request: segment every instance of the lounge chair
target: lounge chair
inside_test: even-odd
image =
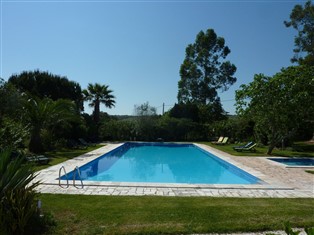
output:
[[[220,137],[219,138],[217,141],[210,142],[213,144],[221,143],[223,141],[224,137],[222,136]]]
[[[78,139],[81,145],[89,147],[90,146],[96,146],[96,144],[90,143],[89,143],[82,138],[80,138]]]
[[[26,158],[28,162],[31,162],[39,164],[48,164],[48,163],[50,159],[47,157],[43,155],[37,155],[39,156],[33,155],[35,156],[30,156]]]
[[[221,143],[220,141],[218,144],[218,142],[215,144],[219,145],[223,145],[227,143],[229,138],[228,137],[224,137]]]
[[[86,145],[82,145],[74,140],[73,139],[69,139],[67,142],[67,146],[70,148],[75,149],[87,149],[87,146]]]
[[[254,144],[254,142],[252,141],[250,142],[247,143],[247,144],[240,146],[234,146],[233,149],[237,149],[236,148],[238,149],[243,148],[247,148]]]
[[[255,151],[257,150],[255,148],[257,144],[255,142],[254,144],[249,146],[250,147],[242,147],[238,148],[236,147],[233,149],[239,152],[246,151],[256,152]]]

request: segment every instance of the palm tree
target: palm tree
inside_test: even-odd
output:
[[[56,101],[46,98],[41,100],[36,98],[31,98],[25,102],[23,107],[24,111],[24,120],[30,128],[30,138],[29,149],[31,152],[38,153],[43,151],[43,148],[41,136],[41,131],[53,123],[54,125],[64,121],[74,120],[79,117],[76,113],[76,107],[74,103],[69,100],[60,99]]]
[[[98,83],[93,84],[89,83],[87,89],[83,90],[84,100],[89,101],[90,101],[89,105],[90,107],[94,107],[94,110],[93,115],[95,123],[98,124],[99,123],[100,109],[100,103],[104,104],[107,108],[111,108],[115,106],[115,96],[111,94],[113,91],[109,89],[109,85],[102,85]]]

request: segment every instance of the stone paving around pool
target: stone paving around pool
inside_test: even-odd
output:
[[[39,172],[38,179],[43,183],[36,189],[42,193],[67,194],[98,195],[117,195],[126,196],[130,195],[141,196],[145,195],[168,196],[198,196],[221,197],[236,197],[269,198],[314,198],[314,175],[305,172],[304,168],[289,168],[281,164],[269,160],[265,157],[237,157],[202,144],[194,144],[199,147],[210,152],[236,166],[257,177],[262,180],[261,184],[249,185],[221,185],[191,184],[174,184],[142,183],[130,183],[79,181],[68,180],[68,185],[66,180],[58,181],[60,169],[63,165],[67,172],[72,171],[77,166],[79,167],[96,158],[122,145],[123,144],[106,144],[105,146],[98,149],[75,158],[54,166],[52,166]],[[65,174],[61,169],[61,175]]]

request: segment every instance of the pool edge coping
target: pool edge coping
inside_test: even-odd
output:
[[[257,178],[261,179],[264,183],[260,184],[191,184],[169,183],[145,183],[123,182],[106,182],[84,181],[84,186],[113,187],[136,187],[159,188],[176,188],[199,189],[231,189],[276,190],[294,190],[294,188],[273,180],[273,178],[267,176],[256,170],[242,164],[234,160],[234,156],[204,144],[194,143],[190,143],[199,147],[205,151],[211,153],[225,161],[252,175]],[[105,146],[79,156],[61,163],[39,171],[38,176],[42,184],[49,185],[59,185],[59,169],[63,166],[67,169],[73,169],[71,171],[77,166],[79,167],[121,146],[126,142],[116,144],[108,144]],[[75,185],[80,185],[80,181],[68,179]],[[66,180],[60,180],[61,185],[66,185]]]
[[[278,166],[282,166],[286,168],[293,168],[310,169],[314,169],[314,165],[310,166],[300,165],[301,166],[293,165],[287,165],[283,163],[272,160],[273,159],[291,159],[291,157],[286,157],[274,156],[270,156],[266,158],[268,159],[267,160],[271,161],[271,162],[276,164]],[[311,159],[314,159],[314,158],[309,158]],[[306,159],[310,159],[308,158],[306,158]],[[294,158],[293,156],[292,158]]]

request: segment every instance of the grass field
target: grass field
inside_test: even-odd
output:
[[[40,196],[43,203],[43,209],[52,213],[58,224],[50,234],[182,234],[205,233],[216,233],[282,230],[285,221],[290,221],[293,227],[314,227],[314,199],[264,199],[191,197],[124,196],[94,196],[72,195],[59,195],[45,194]]]
[[[290,221],[293,227],[314,227],[314,199],[309,199],[231,198],[189,197],[168,197],[146,196],[97,196],[75,195],[41,194],[40,198],[43,203],[43,210],[52,213],[58,225],[48,234],[188,234],[246,232],[278,230],[282,230],[285,221]],[[61,151],[48,153],[52,160],[49,164],[38,168],[50,166],[72,158],[101,147],[101,145],[84,150],[73,150],[65,149]],[[226,152],[234,152],[231,145],[217,147]],[[258,148],[258,153],[251,153],[252,157],[261,156],[266,148]],[[314,154],[305,151],[296,153]],[[288,155],[295,154],[291,150]],[[242,155],[251,155],[247,152]]]

